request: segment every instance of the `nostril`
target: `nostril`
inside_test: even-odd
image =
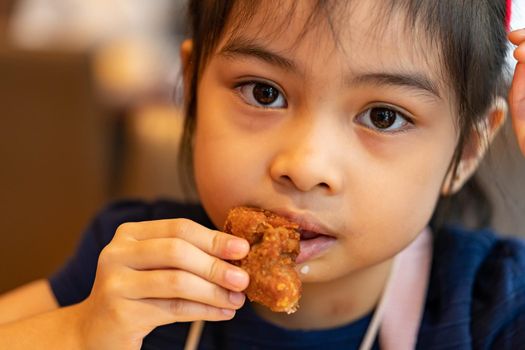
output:
[[[326,182],[320,182],[316,184],[313,183],[313,182],[309,185],[304,185],[304,183],[302,187],[300,182],[294,180],[291,176],[287,175],[281,175],[279,178],[281,184],[287,185],[291,185],[303,191],[307,191],[312,189],[315,187],[320,188],[324,190],[330,190],[331,186]]]
[[[341,189],[342,183],[339,170],[332,167],[327,169],[324,163],[320,162],[319,157],[297,157],[293,158],[281,156],[272,161],[269,169],[269,175],[273,183],[283,188],[295,189],[302,192],[316,191],[320,191],[325,194],[335,194]]]
[[[291,177],[287,175],[283,175],[279,178],[282,178],[280,179],[284,181],[282,182],[291,183],[293,182],[291,178],[289,178]]]

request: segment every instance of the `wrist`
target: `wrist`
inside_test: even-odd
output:
[[[77,349],[81,350],[85,349],[82,339],[82,334],[80,320],[81,313],[78,306],[76,305],[70,307],[62,308],[40,314],[0,326],[0,349],[7,349],[16,350],[40,348],[45,349]]]
[[[86,340],[86,336],[84,324],[85,308],[84,302],[66,307],[62,310],[64,315],[60,319],[59,333],[61,328],[67,334],[64,340],[70,349],[87,350],[88,346]]]

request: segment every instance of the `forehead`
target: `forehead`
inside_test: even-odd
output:
[[[284,1],[247,2],[238,0],[234,9],[227,27],[217,47],[217,52],[233,43],[257,43],[287,57],[293,57],[301,62],[304,69],[315,69],[313,62],[329,62],[345,72],[380,71],[423,72],[433,80],[441,91],[447,91],[447,81],[442,62],[440,45],[434,37],[426,33],[420,19],[416,18],[409,18],[402,7],[392,5],[396,2],[385,0],[349,1]]]

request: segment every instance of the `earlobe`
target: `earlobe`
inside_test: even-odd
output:
[[[489,110],[485,118],[482,119],[471,132],[463,149],[462,156],[455,175],[453,177],[453,168],[449,169],[441,190],[441,194],[445,196],[457,193],[475,172],[493,140],[504,123],[508,112],[508,106],[506,102],[503,98],[497,98]]]
[[[180,54],[182,69],[182,74],[184,90],[184,96],[188,96],[190,83],[192,72],[192,60],[193,42],[191,39],[187,39],[182,42],[180,49]]]
[[[188,69],[191,64],[191,58],[193,47],[193,42],[191,39],[187,39],[182,42],[180,49],[180,53],[181,61],[183,68],[184,72]]]

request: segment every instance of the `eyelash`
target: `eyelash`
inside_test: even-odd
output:
[[[375,132],[383,134],[393,134],[398,133],[405,132],[411,129],[415,124],[412,118],[408,117],[404,113],[400,111],[396,108],[390,105],[383,105],[379,104],[367,108],[367,109],[359,113],[356,117],[354,121],[358,124]],[[366,122],[359,120],[366,117],[370,118],[370,113],[375,109],[380,109],[394,113],[396,119],[391,125],[384,129],[374,126],[372,121]],[[401,127],[393,130],[388,130],[397,123],[399,118],[400,118],[404,121]]]
[[[285,95],[281,89],[270,83],[265,81],[252,80],[248,81],[241,82],[235,85],[234,89],[239,96],[248,104],[257,108],[268,109],[280,109],[287,108],[288,104]],[[284,102],[284,106],[273,107],[259,103],[258,101],[255,101],[255,97],[253,95],[253,89],[250,96],[245,96],[243,93],[243,89],[250,86],[257,87],[257,86],[267,88],[275,89],[277,93],[276,101],[280,101]]]
[[[383,134],[393,134],[401,132],[405,132],[411,128],[414,124],[413,120],[400,111],[396,108],[392,106],[384,104],[378,104],[368,108],[357,115],[354,121],[358,124],[375,132]],[[280,109],[287,108],[288,104],[285,95],[280,88],[276,87],[275,85],[265,81],[255,80],[251,80],[238,83],[234,86],[234,90],[244,101],[246,103],[257,108],[274,110],[272,109]],[[273,107],[259,103],[261,102],[256,101],[253,95],[253,90],[251,90],[251,95],[247,96],[243,95],[243,89],[252,86],[255,88],[257,86],[267,88],[275,89],[277,93],[276,101],[282,100],[285,104],[283,106]],[[368,122],[359,121],[364,117],[368,116],[370,119],[370,114],[375,109],[380,109],[394,113],[396,119],[391,125],[384,129],[374,126],[372,121]],[[394,130],[388,130],[389,128],[397,123],[399,118],[400,118],[404,121],[402,127]]]

